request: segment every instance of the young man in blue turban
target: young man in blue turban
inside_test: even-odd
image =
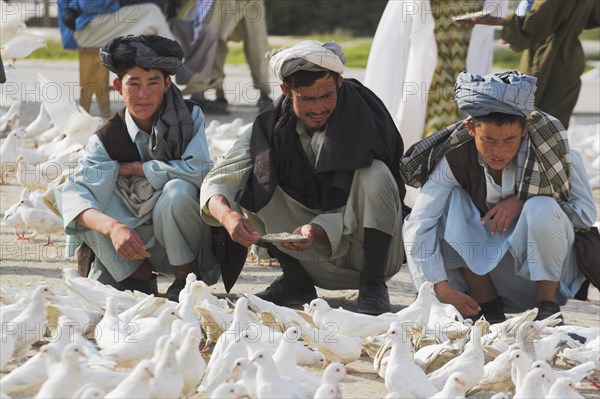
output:
[[[577,268],[573,246],[576,227],[588,227],[596,220],[596,209],[580,154],[569,149],[566,131],[557,119],[534,108],[536,78],[514,72],[482,76],[462,72],[455,83],[455,98],[459,108],[470,116],[416,144],[408,150],[401,162],[403,177],[407,183],[421,189],[411,214],[406,218],[403,230],[409,268],[416,288],[425,281],[434,282],[437,296],[443,302],[452,304],[466,317],[486,316],[487,321],[497,322],[505,319],[504,312],[538,307],[538,320],[561,311],[559,306],[575,295],[584,278]]]

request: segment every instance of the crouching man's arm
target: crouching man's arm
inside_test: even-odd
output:
[[[93,208],[89,208],[80,213],[75,219],[75,221],[85,227],[98,232],[109,237],[118,253],[126,259],[143,259],[150,256],[149,252],[145,249],[143,240],[134,230],[98,210]]]

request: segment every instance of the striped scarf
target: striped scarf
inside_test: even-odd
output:
[[[528,135],[522,140],[517,156],[517,175],[516,190],[518,198],[524,200],[537,195],[551,196],[558,201],[571,201],[569,177],[570,158],[567,134],[560,122],[555,118],[535,108],[528,119],[531,124]],[[410,147],[400,161],[400,170],[402,177],[406,184],[418,188],[424,184],[429,174],[437,164],[446,154],[472,139],[468,133],[464,119],[426,138]]]

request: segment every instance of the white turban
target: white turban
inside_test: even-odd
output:
[[[344,65],[347,59],[340,46],[335,42],[331,42],[323,43],[318,41],[308,40],[301,42],[290,48],[278,51],[271,56],[269,64],[273,72],[279,79],[283,81],[285,77],[299,71],[323,71],[327,70],[342,74],[345,70]]]

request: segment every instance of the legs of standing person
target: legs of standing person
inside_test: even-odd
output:
[[[246,1],[226,0],[214,1],[209,12],[206,17],[205,24],[216,32],[216,48],[210,74],[210,79],[211,85],[216,91],[216,100],[212,101],[206,100],[203,95],[198,95],[193,99],[200,103],[204,112],[208,114],[229,114],[228,103],[225,97],[225,92],[223,85],[225,75],[224,70],[225,62],[228,52],[228,46],[227,44],[238,25],[243,18],[243,12]]]
[[[100,14],[81,30],[74,33],[74,36],[80,48],[91,48],[102,47],[115,37],[131,34],[138,35],[158,35],[169,38],[173,37],[163,13],[157,5],[150,3],[146,3],[122,7],[114,13],[108,14]]]
[[[261,93],[257,103],[260,112],[264,110],[273,102],[270,96],[271,92],[271,88],[268,80],[269,76],[268,62],[265,58],[265,54],[268,50],[268,36],[266,22],[266,13],[264,5],[264,0],[252,0],[245,6],[244,19],[240,26],[243,31],[243,46],[246,58],[251,74],[254,86]]]
[[[217,44],[216,42],[217,38],[215,30],[211,27],[207,25],[203,26],[198,37],[195,37],[195,33],[192,21],[175,18],[169,22],[170,28],[177,40],[181,45],[184,51],[184,60],[182,68],[176,73],[177,84],[187,84],[184,94],[200,93],[207,89]]]

